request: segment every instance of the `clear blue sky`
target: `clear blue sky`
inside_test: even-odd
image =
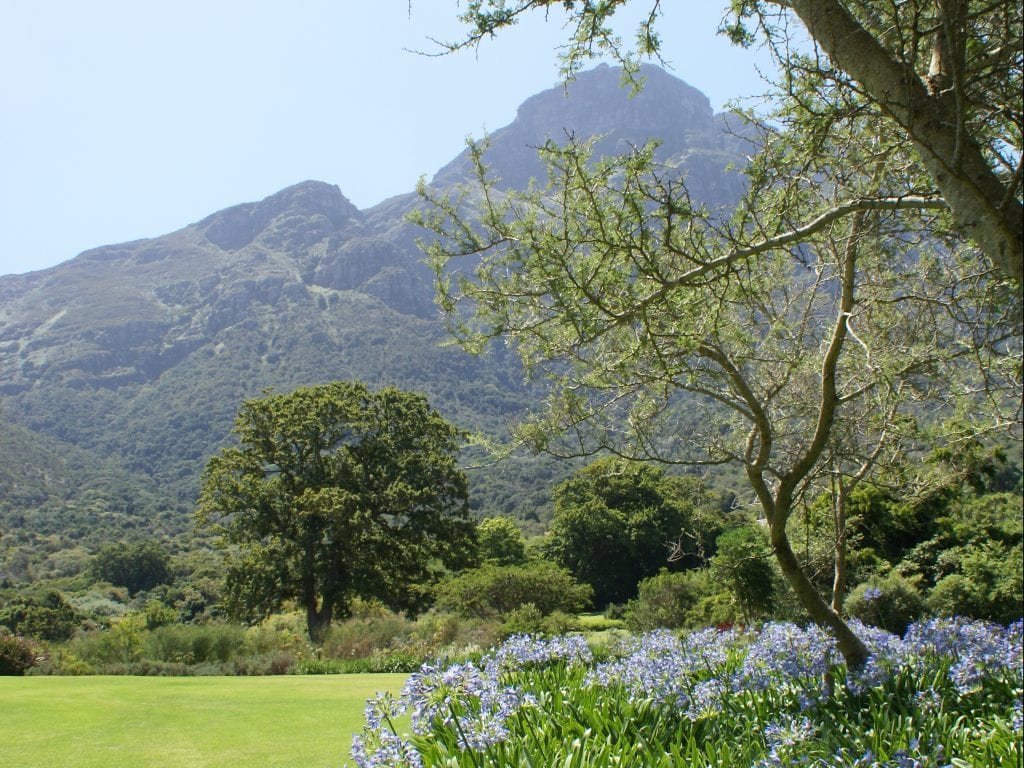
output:
[[[361,209],[412,189],[419,175],[431,175],[461,150],[466,139],[509,124],[524,98],[559,83],[555,47],[564,41],[563,17],[555,10],[546,24],[540,15],[475,51],[432,59],[406,50],[436,50],[429,38],[455,39],[460,33],[456,0],[149,0],[4,0],[0,5],[0,275],[47,268],[92,247],[165,234],[230,205],[260,199],[300,180],[315,179],[335,184]],[[730,99],[762,91],[755,67],[767,64],[765,55],[736,49],[715,34],[726,0],[668,2],[662,26],[666,57],[674,74],[707,94],[717,110]],[[636,23],[623,17],[620,32],[631,36]],[[637,10],[650,4],[634,0]]]

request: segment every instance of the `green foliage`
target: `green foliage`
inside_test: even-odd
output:
[[[745,620],[750,623],[771,613],[775,592],[774,575],[771,550],[764,531],[752,526],[742,526],[725,531],[716,541],[716,553],[712,560],[712,572],[723,584],[727,584]]]
[[[663,571],[640,582],[638,596],[626,605],[624,616],[626,626],[636,633],[662,628],[700,627],[731,622],[738,618],[731,606],[727,605],[728,593],[722,590],[727,586],[707,569],[676,572]]]
[[[10,676],[23,675],[30,667],[34,666],[37,660],[37,652],[31,642],[24,638],[9,633],[0,629],[0,676]]]
[[[486,565],[458,573],[436,587],[437,608],[449,610],[464,617],[491,618],[504,616],[529,604],[543,617],[556,611],[579,613],[591,599],[591,588],[587,585],[578,583],[569,572],[548,561],[535,561],[526,565],[514,566]]]
[[[49,592],[40,598],[24,597],[13,599],[0,609],[0,625],[5,626],[14,633],[44,640],[58,641],[70,638],[80,626],[83,618],[58,592]]]
[[[900,567],[932,587],[926,598],[930,610],[941,615],[962,615],[1002,622],[1014,621],[1024,615],[1024,520],[1021,515],[1022,501],[1019,494],[1006,492],[976,494],[972,491],[945,492],[945,503],[939,504],[933,496],[929,503],[939,516],[935,522],[934,535],[905,554]]]
[[[526,557],[525,541],[518,525],[507,517],[490,517],[481,521],[477,526],[477,538],[479,546],[480,558],[485,563],[490,563],[501,566],[518,565],[525,563]]]
[[[578,471],[554,490],[555,508],[545,549],[548,556],[594,589],[594,604],[599,607],[623,602],[635,595],[639,581],[663,568],[679,569],[696,563],[709,542],[709,532],[697,507],[703,491],[697,479],[667,475],[661,468],[606,457]]]
[[[673,573],[665,570],[640,582],[638,595],[626,605],[625,619],[627,627],[634,632],[645,632],[663,627],[673,629],[686,626],[690,611],[708,591],[707,579],[701,570],[686,570]]]
[[[244,654],[246,636],[243,628],[237,625],[218,623],[203,625],[189,625],[171,624],[154,628],[145,635],[141,652],[145,658],[157,661],[179,663],[189,665],[220,662],[224,663]]]
[[[565,612],[557,610],[545,615],[532,603],[526,603],[504,614],[501,629],[501,633],[503,637],[526,634],[534,636],[554,636],[581,629],[579,621]]]
[[[94,558],[90,567],[90,572],[95,579],[126,588],[132,594],[171,582],[170,557],[166,550],[158,541],[145,540],[129,544],[124,542],[112,543],[103,548]]]
[[[306,611],[309,636],[319,641],[336,614],[345,615],[354,596],[376,597],[389,606],[408,610],[420,606],[424,597],[421,586],[435,578],[438,565],[459,565],[470,551],[474,531],[468,517],[467,480],[455,463],[461,432],[438,415],[422,396],[388,388],[375,393],[356,382],[338,382],[245,401],[234,426],[241,446],[222,450],[207,466],[198,508],[199,522],[218,525],[226,541],[239,549],[228,561],[227,604],[239,615],[266,616],[279,609],[285,600],[296,599]]]
[[[899,635],[903,634],[909,625],[922,616],[925,610],[925,604],[920,592],[915,583],[895,571],[891,571],[885,577],[862,583],[855,587],[845,601],[845,609],[849,614],[865,623]]]
[[[942,577],[929,593],[927,601],[929,609],[935,614],[947,616],[960,615],[1002,622],[1014,621],[1024,616],[1024,547],[1020,544],[1010,547],[992,543],[961,550],[958,570]]]

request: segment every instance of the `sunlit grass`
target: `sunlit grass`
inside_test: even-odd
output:
[[[380,691],[398,691],[406,674],[375,675],[157,678],[149,677],[42,677],[0,678],[0,767],[9,768],[136,768],[335,768],[345,762],[352,734],[361,730],[365,701]]]

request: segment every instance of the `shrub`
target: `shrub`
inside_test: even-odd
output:
[[[0,630],[0,676],[13,676],[24,675],[26,671],[36,663],[37,653],[30,641]]]
[[[846,600],[846,609],[849,615],[859,619],[866,624],[881,628],[896,634],[902,634],[910,624],[923,614],[925,606],[924,601],[914,582],[893,571],[883,578],[865,582],[855,587]]]
[[[633,631],[645,631],[660,628],[679,628],[690,625],[693,613],[701,601],[715,592],[715,586],[705,571],[671,572],[664,570],[657,575],[640,582],[638,597],[628,602],[624,615],[626,626]]]
[[[959,615],[1005,623],[1021,618],[1024,587],[1024,553],[1020,544],[1010,548],[997,542],[988,542],[981,545],[956,549],[958,571],[945,576],[938,581],[928,597],[928,605],[933,613],[946,616]]]
[[[166,663],[189,664],[224,663],[244,653],[246,635],[243,627],[228,624],[212,623],[205,625],[165,625],[149,632],[144,636],[142,654],[146,659]]]
[[[377,651],[389,648],[402,643],[413,633],[413,623],[401,615],[383,608],[376,617],[367,615],[352,618],[334,625],[326,633],[322,646],[323,656],[338,658],[355,658],[369,656]]]
[[[52,641],[68,640],[79,627],[83,618],[59,593],[51,591],[41,598],[25,597],[13,599],[0,613],[0,624],[9,628],[12,633]]]
[[[558,610],[570,613],[578,613],[588,604],[591,594],[590,587],[576,582],[569,572],[547,561],[539,561],[521,566],[500,566],[488,565],[464,571],[439,585],[437,589],[437,605],[465,617],[489,618],[502,616],[531,603],[543,616]]]

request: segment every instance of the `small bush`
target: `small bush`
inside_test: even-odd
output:
[[[0,676],[18,676],[22,675],[37,662],[37,654],[35,648],[27,639],[0,631]]]
[[[910,624],[923,614],[925,606],[924,601],[914,583],[893,570],[885,577],[860,584],[851,593],[846,601],[846,609],[849,615],[859,619],[864,623],[884,629],[895,634],[902,635]]]
[[[246,637],[245,631],[241,626],[216,623],[202,625],[168,625],[159,627],[146,634],[143,643],[143,656],[154,661],[185,664],[226,663],[236,656],[243,655]]]
[[[489,618],[504,616],[531,603],[544,615],[557,611],[577,614],[590,602],[592,591],[588,585],[578,583],[567,570],[545,560],[519,566],[500,566],[488,565],[462,572],[437,587],[437,605],[464,617]]]
[[[624,614],[625,626],[634,631],[645,631],[661,628],[679,628],[690,626],[695,613],[700,612],[701,601],[715,594],[716,587],[706,571],[693,571],[671,572],[664,570],[657,575],[640,582],[638,597],[628,602]]]
[[[259,656],[249,656],[236,658],[224,673],[245,676],[283,675],[289,674],[295,669],[297,662],[296,658],[292,653],[285,651]]]
[[[394,647],[403,643],[413,633],[413,623],[399,614],[385,610],[378,615],[353,618],[332,626],[325,635],[322,650],[325,657],[338,658],[356,658],[370,656],[375,652]]]
[[[69,676],[75,676],[92,675],[97,673],[95,667],[79,658],[72,653],[59,648],[40,661],[28,671],[28,674],[44,676],[54,675]]]

